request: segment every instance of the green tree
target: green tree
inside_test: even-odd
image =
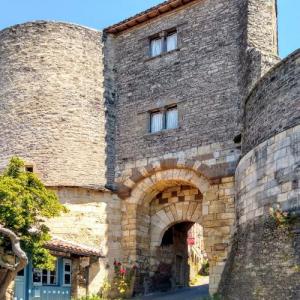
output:
[[[8,289],[18,272],[22,270],[27,264],[30,259],[35,268],[54,269],[54,258],[44,246],[46,242],[50,240],[49,228],[45,224],[45,220],[59,215],[61,213],[66,211],[65,207],[61,204],[54,192],[47,190],[35,174],[26,172],[24,166],[24,162],[20,159],[14,156],[4,172],[0,177],[0,248],[5,250],[0,255],[0,299],[8,299]],[[16,258],[16,263],[14,264],[7,262],[4,254],[9,252],[13,253]]]

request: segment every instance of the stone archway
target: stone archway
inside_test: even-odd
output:
[[[188,286],[190,279],[190,270],[188,262],[189,257],[187,240],[189,228],[190,230],[195,223],[202,224],[202,209],[203,195],[197,188],[191,185],[178,185],[166,189],[155,197],[150,204],[150,270],[151,286],[152,290],[163,289],[167,286],[171,287],[182,286]]]
[[[204,177],[189,169],[171,169],[167,170],[160,170],[134,184],[130,194],[123,202],[122,238],[123,260],[137,263],[140,269],[140,274],[137,284],[141,292],[144,287],[145,277],[149,276],[151,272],[151,256],[161,237],[163,231],[177,222],[182,221],[189,221],[201,223],[203,225],[206,250],[211,265],[210,270],[212,281],[210,288],[211,293],[216,292],[228,251],[231,228],[234,222],[234,216],[226,214],[227,210],[226,205],[220,200],[221,188],[220,184],[212,184]],[[190,186],[199,191],[203,197],[193,204],[189,203],[184,200],[172,205],[178,213],[176,218],[176,216],[162,210],[158,211],[156,215],[151,216],[151,203],[155,197],[166,189],[184,185]],[[155,223],[155,227],[151,228],[151,222]],[[230,220],[222,220],[223,217],[230,218]]]

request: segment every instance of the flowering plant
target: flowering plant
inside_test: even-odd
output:
[[[133,291],[133,285],[136,272],[137,268],[135,265],[131,266],[126,266],[121,263],[122,262],[115,261],[114,264],[114,276],[113,285],[118,294],[118,297],[123,298],[130,297]]]
[[[294,222],[295,217],[296,216],[289,212],[285,212],[280,209],[278,205],[276,208],[270,208],[270,214],[277,226],[285,226],[289,225]]]

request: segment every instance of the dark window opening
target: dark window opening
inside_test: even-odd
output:
[[[29,173],[33,173],[33,166],[25,166],[25,171]]]

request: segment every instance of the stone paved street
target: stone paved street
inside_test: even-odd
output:
[[[209,286],[207,285],[203,285],[201,286],[197,286],[189,288],[186,288],[180,289],[176,291],[165,293],[156,293],[151,295],[145,296],[141,298],[137,298],[137,300],[200,300],[204,297],[208,296],[208,290]]]

